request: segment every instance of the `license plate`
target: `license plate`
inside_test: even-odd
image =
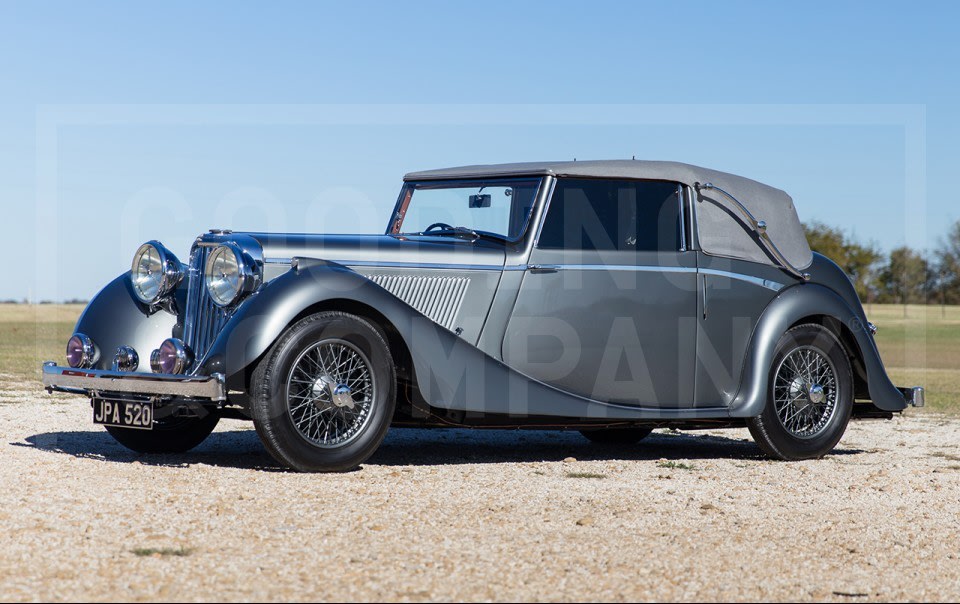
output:
[[[152,430],[153,426],[154,408],[152,402],[140,402],[94,399],[93,404],[93,420],[95,424],[145,430]]]

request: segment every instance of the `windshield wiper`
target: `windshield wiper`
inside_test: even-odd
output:
[[[502,243],[510,240],[506,237],[495,233],[484,231],[479,231],[462,226],[459,226],[447,229],[437,229],[418,233],[418,235],[425,236],[451,236],[473,240],[481,239],[499,242]]]

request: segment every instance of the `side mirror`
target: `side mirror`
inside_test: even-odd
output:
[[[492,196],[489,194],[478,194],[474,195],[469,195],[469,208],[483,208],[490,207],[491,205]]]

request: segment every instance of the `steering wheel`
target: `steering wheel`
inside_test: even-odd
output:
[[[443,222],[435,222],[427,227],[423,232],[426,233],[431,231],[435,229],[442,230],[451,230],[451,231],[455,230],[453,226]]]

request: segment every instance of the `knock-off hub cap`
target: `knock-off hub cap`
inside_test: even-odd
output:
[[[322,395],[329,394],[329,399],[335,406],[353,409],[356,404],[349,386],[339,383],[328,375],[323,375],[315,381],[312,387],[312,394],[316,399],[314,403],[318,408],[324,408],[325,404],[322,399],[327,398]]]
[[[810,386],[808,393],[808,397],[810,401],[815,404],[819,404],[823,402],[825,398],[825,394],[824,390],[822,386],[818,384],[814,384]]]

